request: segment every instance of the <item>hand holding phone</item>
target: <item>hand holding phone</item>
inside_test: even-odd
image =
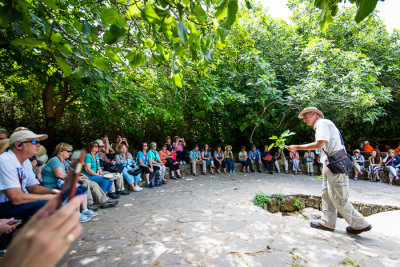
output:
[[[22,222],[22,219],[14,220],[16,219],[13,220],[9,222],[8,221],[8,225],[11,225],[9,226],[13,225],[18,224]]]

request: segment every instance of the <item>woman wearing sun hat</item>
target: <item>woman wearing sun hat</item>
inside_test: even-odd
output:
[[[228,171],[231,173],[235,173],[235,164],[233,159],[232,146],[228,145],[225,148],[224,156],[225,158],[225,166],[228,165]],[[226,170],[224,167],[224,171],[226,174]]]

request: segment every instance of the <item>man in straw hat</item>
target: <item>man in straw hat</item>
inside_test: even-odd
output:
[[[13,217],[19,219],[27,220],[28,219],[59,191],[55,189],[50,189],[39,185],[32,168],[29,158],[37,155],[40,147],[40,141],[46,139],[47,135],[43,134],[39,135],[27,130],[22,130],[11,134],[9,141],[9,151],[5,152],[0,155],[0,218],[9,218]]]
[[[306,107],[297,117],[303,119],[305,123],[314,128],[315,132],[315,142],[303,145],[291,145],[286,147],[289,151],[302,150],[313,150],[320,149],[324,159],[321,161],[326,163],[324,163],[322,195],[322,206],[323,214],[322,222],[311,222],[310,226],[314,228],[330,231],[334,231],[338,211],[349,224],[345,231],[352,234],[359,234],[365,231],[369,231],[372,227],[358,211],[353,207],[348,198],[349,194],[349,178],[347,173],[334,173],[327,167],[326,156],[330,157],[334,154],[344,149],[344,143],[341,138],[340,132],[332,121],[324,119],[324,115],[321,111],[314,107]]]

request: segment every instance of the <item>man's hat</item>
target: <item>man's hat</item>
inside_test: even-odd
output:
[[[315,107],[307,107],[303,109],[298,116],[299,119],[303,119],[304,114],[311,112],[315,112],[322,118],[324,118],[324,114],[319,110]]]
[[[35,139],[44,140],[48,138],[48,135],[46,134],[36,134],[33,132],[29,130],[20,130],[22,131],[18,131],[11,134],[9,142],[10,146],[16,142],[21,140],[28,139]]]

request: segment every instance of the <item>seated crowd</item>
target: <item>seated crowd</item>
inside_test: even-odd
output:
[[[140,150],[133,156],[129,151],[128,141],[119,135],[114,143],[110,144],[107,134],[103,134],[100,138],[87,144],[83,168],[78,180],[77,194],[83,194],[80,209],[80,222],[87,222],[99,214],[95,212],[100,208],[109,208],[117,206],[120,195],[129,195],[130,191],[139,192],[144,189],[138,184],[142,181],[142,174],[148,188],[168,183],[165,176],[168,166],[171,179],[183,179],[180,166],[184,164],[190,164],[193,176],[197,176],[197,165],[201,166],[202,174],[206,175],[208,171],[212,174],[217,173],[235,173],[235,156],[230,145],[225,146],[223,150],[219,144],[213,152],[206,143],[201,150],[197,144],[188,153],[185,139],[177,136],[172,140],[169,136],[158,150],[157,143],[151,141],[149,149],[148,143],[142,143]],[[0,128],[0,250],[6,248],[12,238],[15,227],[25,223],[30,218],[62,189],[70,166],[70,158],[73,148],[70,144],[61,143],[56,146],[53,157],[48,160],[45,148],[39,144],[48,137],[44,134],[36,134],[26,128],[19,127],[11,135],[8,140],[8,132]],[[242,146],[237,158],[242,166],[242,172],[263,172],[263,168],[271,175],[276,168],[276,173],[280,173],[282,166],[288,174],[290,161],[294,175],[301,172],[300,163],[304,160],[308,175],[314,175],[314,165],[317,164],[322,174],[322,163],[319,151],[306,151],[302,157],[298,151],[290,152],[289,159],[279,147],[273,155],[266,144],[262,152],[254,145],[246,152],[246,147]],[[400,165],[400,158],[395,155],[395,150],[390,149],[386,157],[382,159],[377,151],[370,148],[366,142],[364,147],[372,152],[368,160],[368,168],[366,168],[365,159],[358,149],[354,150],[353,158],[355,173],[355,180],[367,170],[370,181],[380,181],[383,169],[388,171],[391,185],[394,179],[399,179]]]

